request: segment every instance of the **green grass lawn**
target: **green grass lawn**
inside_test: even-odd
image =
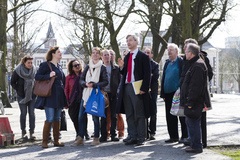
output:
[[[220,153],[224,155],[232,158],[236,160],[240,160],[240,148],[239,146],[235,146],[227,147],[220,146],[218,147],[211,147],[210,149],[216,152]]]

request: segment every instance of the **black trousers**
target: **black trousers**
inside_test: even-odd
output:
[[[171,92],[173,93],[169,93],[165,94],[165,109],[166,115],[167,127],[169,135],[171,139],[179,139],[178,128],[178,118],[177,116],[173,116],[170,112],[172,104],[172,100],[175,92]],[[187,128],[185,121],[185,117],[179,117],[179,118],[181,125],[182,137],[180,138],[186,138],[188,137]]]
[[[101,136],[103,139],[107,139],[108,135],[107,130],[107,118],[101,117],[98,118],[102,119],[100,121],[100,130]],[[105,116],[107,117],[107,108],[105,108]]]
[[[207,146],[207,133],[206,118],[206,112],[202,112],[201,123],[202,136],[202,140],[203,148],[206,148]]]
[[[147,130],[148,134],[152,134],[155,135],[156,133],[156,128],[157,118],[157,93],[151,93],[152,100],[155,104],[156,103],[155,107],[156,106],[155,110],[156,112],[156,113],[150,117],[147,121]],[[149,120],[150,118],[150,122]]]
[[[76,133],[76,137],[78,134],[78,118],[80,107],[80,101],[79,103],[75,103],[69,107],[68,112],[71,119],[74,125],[74,126]],[[86,115],[86,118],[85,123],[86,129],[85,133],[87,134],[88,133],[87,130],[87,126],[88,120]]]

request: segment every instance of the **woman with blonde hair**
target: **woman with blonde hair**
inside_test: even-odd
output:
[[[20,63],[15,69],[11,78],[11,86],[16,90],[17,94],[17,98],[20,110],[20,122],[22,133],[22,138],[27,138],[26,131],[26,119],[27,111],[28,109],[29,117],[29,125],[30,139],[33,140],[37,137],[34,136],[35,123],[35,119],[34,106],[36,97],[33,93],[34,81],[34,77],[36,73],[36,69],[34,65],[33,64],[33,57],[27,55],[22,58]]]
[[[84,89],[83,90],[83,94],[80,107],[79,116],[78,121],[79,119],[79,131],[77,139],[72,145],[75,146],[84,145],[83,137],[85,133],[85,121],[87,114],[85,113],[84,112],[88,98],[89,98],[93,88],[97,88],[98,85],[102,90],[108,83],[108,77],[106,67],[103,63],[101,59],[101,50],[98,48],[93,48],[91,56],[89,63],[85,68],[81,76],[80,81],[81,84]],[[94,139],[91,145],[96,145],[100,144],[99,137],[100,125],[99,121],[99,117],[95,116],[91,116],[93,117],[94,125]]]
[[[60,65],[58,63],[61,58],[62,58],[62,54],[59,49],[60,48],[56,46],[51,48],[50,48],[45,57],[47,61],[40,64],[39,70],[37,72],[35,79],[39,81],[48,80],[52,77],[56,77],[51,89],[51,96],[47,97],[42,97],[38,96],[36,101],[35,108],[42,109],[46,110],[45,111],[46,117],[45,125],[44,123],[43,133],[42,148],[48,148],[48,143],[49,133],[52,125],[53,128],[54,146],[62,147],[64,144],[59,142],[59,136],[60,122],[61,110],[65,107],[67,106],[67,101],[64,89],[65,83],[65,76]],[[50,65],[52,69],[52,71],[51,72]]]

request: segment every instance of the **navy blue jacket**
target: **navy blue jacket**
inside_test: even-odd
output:
[[[151,80],[151,84],[150,86],[151,90],[151,94],[158,94],[158,90],[159,82],[158,84],[159,74],[159,64],[153,60],[150,61],[151,67],[151,74],[152,72]]]
[[[58,63],[57,67],[53,64],[50,61],[51,66],[53,71],[55,71],[57,77],[54,82],[51,89],[51,96],[49,97],[42,97],[38,96],[35,104],[35,108],[42,109],[45,107],[54,108],[62,108],[67,106],[67,101],[64,88],[65,88],[65,76],[60,65]],[[41,81],[42,80],[49,80],[50,78],[50,73],[51,71],[47,63],[48,62],[44,62],[42,63],[41,63],[36,75],[35,76],[35,80]]]
[[[170,59],[167,59],[164,66],[162,78],[161,83],[161,92],[160,96],[161,98],[165,98],[164,87],[165,73],[166,70],[168,65],[171,61]],[[182,58],[181,57],[177,57],[178,63],[179,73],[179,77],[181,77],[182,69]]]

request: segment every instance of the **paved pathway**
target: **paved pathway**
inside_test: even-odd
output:
[[[208,149],[204,149],[203,153],[197,154],[189,154],[184,151],[185,147],[181,144],[176,143],[172,144],[165,144],[164,141],[169,138],[167,132],[165,116],[164,102],[159,99],[158,102],[158,106],[157,133],[155,141],[147,141],[145,145],[139,147],[129,146],[125,146],[123,142],[111,142],[103,143],[98,146],[89,146],[92,140],[86,141],[84,146],[74,147],[70,146],[73,142],[75,138],[75,134],[72,122],[67,114],[68,131],[62,131],[62,137],[61,142],[65,142],[65,147],[59,148],[50,144],[48,149],[42,149],[40,145],[40,140],[42,137],[42,129],[45,118],[45,114],[43,110],[35,110],[36,118],[36,128],[35,132],[38,140],[33,146],[31,142],[29,146],[24,145],[19,147],[7,148],[0,148],[0,159],[17,159],[15,160],[24,159],[66,159],[127,159],[175,159],[179,160],[192,159],[213,159],[211,160],[220,159],[231,159]],[[208,146],[225,145],[240,145],[240,125],[239,127],[240,119],[240,95],[232,95],[214,94],[212,100],[213,110],[207,112]],[[5,108],[6,116],[0,115],[0,117],[8,117],[10,122],[11,127],[15,135],[16,139],[19,139],[21,135],[19,120],[19,110],[18,105],[16,102],[12,104],[14,108]],[[88,116],[88,128],[90,135],[93,131],[93,124],[91,116]]]

